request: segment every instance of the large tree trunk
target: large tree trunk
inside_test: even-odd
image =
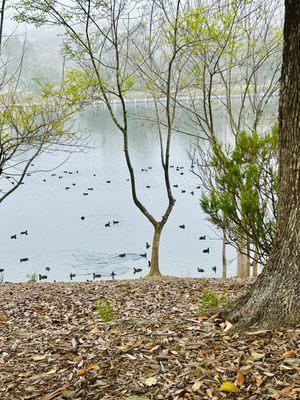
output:
[[[154,229],[154,233],[152,246],[151,263],[150,269],[149,276],[159,276],[161,275],[159,265],[159,251],[161,234],[163,227],[163,225],[157,224],[157,225]]]
[[[241,298],[225,311],[224,316],[234,322],[238,322],[239,327],[265,327],[292,326],[300,323],[300,61],[300,0],[285,0],[286,11],[284,31],[284,47],[279,112],[279,174],[278,215],[276,232],[273,250],[269,260],[263,271],[251,289]]]

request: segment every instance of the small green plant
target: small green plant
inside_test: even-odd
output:
[[[111,303],[106,299],[102,297],[99,297],[98,300],[97,311],[99,319],[105,322],[109,322],[113,320],[115,313],[114,309]]]
[[[30,284],[35,284],[37,281],[37,273],[32,273],[31,275],[27,275],[28,281]]]
[[[227,304],[228,302],[228,298],[227,293],[225,289],[223,289],[221,294],[211,291],[204,291],[198,298],[199,307],[200,311],[211,309],[216,309]]]

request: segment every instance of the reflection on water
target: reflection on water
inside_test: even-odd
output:
[[[33,273],[48,275],[48,281],[70,280],[70,274],[75,274],[73,280],[93,279],[93,273],[101,275],[101,279],[110,279],[113,271],[116,279],[139,277],[147,274],[151,248],[146,250],[146,242],[151,243],[153,233],[151,225],[134,205],[131,198],[130,183],[122,149],[122,139],[105,111],[90,113],[87,118],[82,118],[81,125],[92,130],[95,148],[87,153],[75,153],[67,162],[56,170],[45,173],[36,173],[26,178],[24,185],[0,206],[1,227],[0,232],[1,251],[0,256],[0,267],[5,269],[5,281],[24,281]],[[190,136],[175,134],[173,141],[171,180],[175,197],[177,201],[162,236],[160,260],[162,273],[171,275],[193,277],[218,277],[221,273],[221,241],[205,218],[199,206],[199,180],[190,171],[190,163],[187,152],[194,141]],[[159,161],[159,147],[155,128],[132,119],[130,143],[132,150],[132,159],[136,174],[138,195],[156,217],[160,217],[168,201],[163,190],[163,177]],[[63,155],[46,154],[36,163],[34,168],[48,170],[58,165],[63,159]],[[235,273],[235,260],[228,264],[229,276]],[[235,254],[234,249],[228,248],[228,260],[234,260]],[[224,121],[220,115],[219,132],[225,131]],[[207,241],[199,241],[199,235],[207,235]],[[28,235],[19,235],[23,230],[28,230]],[[134,268],[143,269],[134,275]],[[27,262],[20,262],[20,258],[28,258]],[[209,254],[202,253],[209,246]],[[212,270],[212,266],[217,266],[217,273]],[[197,268],[204,269],[203,273],[198,272]],[[17,239],[10,239],[16,233]],[[147,251],[147,258],[141,255]],[[178,228],[184,223],[185,229]],[[113,225],[113,220],[120,222]],[[124,257],[118,256],[125,253]]]

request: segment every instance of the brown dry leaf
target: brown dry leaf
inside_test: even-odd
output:
[[[53,399],[59,395],[67,389],[67,385],[64,386],[58,389],[53,392],[42,397],[41,400],[51,400]]]
[[[257,330],[259,331],[254,331],[246,332],[246,335],[251,336],[263,335],[272,331],[268,330]]]
[[[98,334],[100,331],[98,327],[96,326],[95,326],[91,329],[90,333],[93,334]]]
[[[239,370],[236,376],[236,385],[240,385],[239,386],[243,385],[245,381],[245,377],[243,371]]]
[[[197,380],[196,380],[193,385],[192,387],[192,391],[195,392],[197,392],[201,387],[203,383],[203,381]]]
[[[282,358],[292,358],[296,356],[296,351],[294,350],[290,350],[286,352],[282,355]]]
[[[83,376],[88,372],[93,370],[95,371],[99,371],[100,369],[99,365],[95,364],[87,364],[84,368],[77,371],[76,374],[79,378],[79,376]]]

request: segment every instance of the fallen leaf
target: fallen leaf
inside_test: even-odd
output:
[[[229,321],[226,321],[225,324],[225,330],[224,328],[223,332],[226,332],[230,330],[233,326]]]
[[[39,400],[51,400],[53,399],[63,392],[67,389],[67,386],[64,386],[60,388],[51,393],[44,396]]]
[[[81,376],[85,375],[88,371],[94,370],[95,371],[99,371],[100,369],[100,367],[96,364],[87,364],[84,368],[77,371],[76,374],[77,376]]]
[[[268,330],[260,330],[258,331],[254,331],[246,332],[246,335],[250,336],[263,335],[272,331]]]
[[[45,360],[47,356],[48,355],[36,355],[35,357],[34,355],[32,359],[35,361],[38,361]]]
[[[99,328],[96,326],[94,327],[93,328],[90,332],[92,334],[96,334],[100,332]]]
[[[265,357],[265,355],[266,354],[262,353],[255,352],[254,351],[250,353],[253,358],[257,360],[261,359]]]
[[[237,386],[234,383],[227,381],[223,383],[222,384],[219,388],[220,391],[230,392],[234,392],[238,391],[238,390]]]
[[[295,350],[291,350],[286,352],[282,355],[282,358],[293,358],[296,354]]]
[[[154,377],[149,377],[144,380],[144,384],[149,387],[152,386],[153,386],[157,384],[157,379]]]
[[[199,390],[203,383],[203,381],[197,380],[196,380],[193,385],[192,387],[192,391],[195,392]]]
[[[241,371],[238,371],[236,378],[236,384],[240,386],[241,385],[243,385],[245,381],[245,377],[243,371],[239,370]]]

